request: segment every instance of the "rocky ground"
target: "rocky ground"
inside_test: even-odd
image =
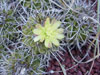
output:
[[[64,61],[62,60],[58,57],[62,65],[65,65],[66,73],[68,75],[89,75],[87,74],[91,75],[100,75],[100,58],[99,58],[95,60],[94,59],[94,64],[93,61],[89,62],[86,63],[86,61],[92,58],[93,56],[93,51],[90,51],[88,55],[83,61],[83,62],[78,63],[73,60],[73,59],[68,52],[65,53],[63,52],[64,55],[61,57],[65,60]],[[47,68],[47,72],[48,71],[52,70],[57,72],[54,73],[49,75],[65,75],[61,72],[58,72],[62,70],[58,62],[54,59],[50,61],[50,66]],[[73,49],[72,53],[76,60],[77,59],[79,62],[86,53],[85,51],[81,53],[77,50],[78,51],[74,50]],[[75,66],[72,68],[70,67]],[[91,66],[93,65],[93,67]],[[92,67],[92,69],[90,68]],[[72,69],[69,69],[70,68]],[[91,69],[91,72],[90,70]],[[90,74],[89,73],[90,71]]]

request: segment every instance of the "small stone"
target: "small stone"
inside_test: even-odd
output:
[[[80,67],[84,67],[86,65],[82,64],[79,64]]]
[[[50,73],[54,73],[53,69],[52,71],[51,69]]]
[[[56,64],[54,65],[59,66],[59,63],[57,62],[54,63]]]
[[[81,57],[79,56],[76,58],[79,60],[81,60]]]
[[[74,69],[70,69],[69,72],[72,73],[74,72]]]
[[[59,66],[58,68],[57,66],[56,71],[60,71],[61,70]]]
[[[56,73],[54,73],[49,75],[60,75],[59,72],[54,72]]]
[[[57,72],[52,75],[60,75],[59,72]]]
[[[91,74],[94,75],[94,71],[92,69]]]
[[[72,67],[72,66],[71,62],[69,65],[68,63],[68,68]]]
[[[66,63],[70,64],[68,63],[70,63],[70,59],[68,57],[66,60]]]
[[[98,75],[96,72],[94,75]]]
[[[87,70],[83,67],[80,67],[81,70],[83,70],[81,71],[85,73],[86,71]]]
[[[52,66],[53,71],[55,68],[55,66]]]
[[[76,54],[75,50],[73,50],[72,53],[74,56]]]
[[[99,62],[100,64],[100,58],[97,58],[97,62]]]
[[[72,74],[75,75],[77,75],[77,73]]]
[[[63,72],[60,72],[60,75],[64,75]]]
[[[77,75],[82,75],[82,72],[80,71],[78,71]]]
[[[69,55],[67,51],[65,54],[65,58],[67,58]]]

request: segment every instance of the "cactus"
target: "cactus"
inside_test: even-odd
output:
[[[13,52],[12,55],[6,56],[8,55],[2,54],[2,58],[1,61],[3,62],[0,62],[1,66],[0,67],[2,67],[3,66],[5,70],[8,75],[17,74],[21,74],[21,71],[23,68],[27,71],[23,74],[30,74],[28,75],[32,74],[36,74],[34,73],[37,72],[39,73],[39,70],[42,70],[42,68],[39,68],[40,64],[40,61],[35,55],[34,58],[30,55],[27,56],[27,53],[23,51],[22,52],[19,50],[15,50],[18,52]],[[27,70],[27,69],[31,69],[32,70]]]
[[[76,0],[75,3],[74,2],[72,9],[73,7],[73,10],[71,10],[66,14],[64,22],[65,22],[64,26],[65,30],[64,33],[65,31],[65,42],[70,49],[77,48],[81,51],[83,46],[87,45],[85,44],[90,44],[94,38],[94,36],[97,32],[95,28],[97,25],[93,22],[94,21],[89,19],[85,16],[84,15],[90,16],[92,17],[96,15],[97,14],[93,11],[92,7],[91,2],[90,0],[88,4],[87,4],[86,0],[84,1],[80,0]],[[73,11],[74,9],[77,10],[79,11],[77,12]],[[78,13],[79,12],[81,13]]]
[[[86,16],[95,17],[96,13],[91,9],[92,7],[91,3],[90,1],[87,5],[86,1],[78,0],[73,0],[75,1],[71,7],[73,8],[71,10],[68,6],[70,5],[71,1],[72,0],[16,0],[12,0],[12,2],[11,4],[11,0],[5,1],[7,0],[1,0],[0,3],[0,50],[0,74],[5,75],[15,75],[19,74],[26,75],[34,75],[32,74],[38,75],[42,75],[43,71],[44,73],[44,68],[48,66],[49,65],[49,61],[57,55],[60,57],[62,57],[58,54],[62,52],[59,51],[62,50],[66,51],[65,49],[66,47],[70,49],[71,50],[74,48],[78,48],[81,52],[82,47],[85,45],[90,44],[93,39],[94,39],[94,35],[97,33],[96,28],[97,26],[95,22]]]
[[[92,27],[94,27],[94,23],[93,25],[92,22],[88,20],[89,21],[84,21],[81,16],[81,18],[77,18],[76,14],[75,17],[73,13],[73,16],[66,16],[65,22],[67,22],[66,26],[65,24],[66,29],[65,27],[66,35],[66,41],[71,48],[73,44],[74,48],[75,46],[79,48],[81,51],[81,47],[85,45],[86,43],[90,42],[90,39],[93,39],[93,34],[97,33],[95,32],[96,30]]]

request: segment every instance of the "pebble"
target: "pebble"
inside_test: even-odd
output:
[[[88,71],[89,71],[91,66],[91,62],[89,63],[85,64],[87,63],[83,64],[85,63],[80,63],[79,65],[74,67],[66,72],[67,74],[68,75],[83,75]],[[65,53],[64,57],[65,55],[64,59],[66,60],[60,63],[66,66],[64,67],[67,69],[71,67],[73,63],[74,66],[73,62],[77,63],[71,58],[71,56],[67,53]],[[99,58],[97,59],[96,59],[92,70],[90,74],[93,75],[100,75],[99,72],[100,74],[100,58]],[[51,64],[50,67],[49,66],[47,70],[50,71],[50,69],[53,70],[57,71],[61,71],[61,67],[60,67],[58,62],[55,60],[53,60],[49,63]],[[50,74],[52,75],[65,75],[62,73],[57,73],[59,72],[55,73]],[[82,57],[78,56],[79,55],[77,51],[77,54],[75,57],[80,60],[81,58]],[[91,51],[90,55],[92,56],[93,53]],[[87,57],[87,60],[89,58],[90,60],[90,57]],[[61,59],[58,60],[61,61]],[[74,52],[74,51],[73,50],[73,52]],[[75,53],[76,53],[76,52],[75,51]],[[67,56],[67,57],[66,58],[66,56]]]
[[[52,71],[51,69],[50,73],[54,73],[53,69]]]
[[[61,69],[62,68],[58,67],[57,66],[56,71],[61,71]]]
[[[69,71],[70,73],[74,73],[74,69],[70,69]]]
[[[66,64],[67,62],[69,64],[71,61],[68,57],[66,60]]]
[[[63,72],[60,72],[60,75],[64,75]]]
[[[78,71],[77,75],[82,75],[82,72],[80,71]]]
[[[50,75],[61,75],[57,72],[54,73]]]
[[[84,67],[80,67],[81,71],[85,73],[86,71],[86,70]]]
[[[98,73],[93,74],[96,75],[98,75]]]
[[[54,65],[59,66],[59,63],[57,62],[54,63],[56,64]]]
[[[98,58],[97,61],[98,62],[100,63],[100,58]]]
[[[78,55],[77,60],[81,60],[81,57],[79,56]]]

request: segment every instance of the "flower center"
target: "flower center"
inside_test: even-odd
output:
[[[49,39],[53,34],[53,33],[52,29],[49,28],[44,30],[44,34],[47,40],[48,37]]]

